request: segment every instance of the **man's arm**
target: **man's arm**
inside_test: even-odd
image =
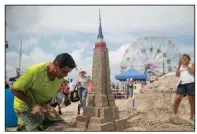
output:
[[[31,107],[31,108],[35,105],[29,97],[27,97],[23,91],[17,91],[13,88],[11,88],[11,90],[14,95],[15,96],[24,102],[30,107]]]
[[[33,83],[34,76],[35,74],[35,70],[34,70],[30,68],[28,69],[14,82],[12,87],[11,90],[14,95],[19,99],[26,103],[29,107],[33,107],[35,105],[31,99],[31,98],[28,97],[25,93],[26,91],[30,89]]]
[[[195,73],[195,64],[192,64],[192,67],[187,66],[187,68],[189,72],[190,73],[194,75]]]

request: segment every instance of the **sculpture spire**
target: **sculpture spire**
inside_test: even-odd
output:
[[[101,16],[100,9],[99,10],[99,27],[97,39],[105,39],[103,38],[102,29],[101,20]]]

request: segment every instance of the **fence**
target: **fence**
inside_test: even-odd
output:
[[[112,93],[114,94],[115,99],[125,99],[126,98],[125,91],[124,89],[112,89]]]

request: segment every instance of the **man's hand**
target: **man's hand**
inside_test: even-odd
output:
[[[55,114],[56,116],[58,114],[54,107],[50,107],[49,111],[50,110],[49,112],[51,112]]]
[[[32,112],[30,113],[38,115],[44,115],[42,114],[47,112],[47,110],[45,110],[42,106],[36,105],[34,105],[32,109]]]
[[[54,107],[48,105],[43,108],[49,113],[54,113],[55,115],[59,115],[58,114]]]

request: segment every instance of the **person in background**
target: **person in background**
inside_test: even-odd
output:
[[[92,91],[92,81],[90,77],[91,76],[87,76],[89,77],[88,85],[87,92],[88,93],[86,99],[86,105],[88,105],[88,95],[91,95]]]
[[[53,97],[54,96],[55,96],[60,87],[64,77],[66,77],[76,66],[75,62],[71,55],[67,53],[64,53],[57,55],[53,62],[50,62],[33,65],[26,69],[24,73],[14,82],[12,87],[11,90],[15,97],[14,100],[14,109],[18,118],[18,131],[42,131],[44,130],[44,126],[46,125],[44,121],[49,120],[53,117],[54,113],[57,117],[58,115],[53,107],[51,107],[49,103]],[[62,119],[58,120],[54,120],[57,122],[62,121]],[[52,119],[51,123],[55,123],[53,121]]]
[[[194,124],[195,116],[195,82],[194,78],[195,74],[195,64],[191,64],[190,61],[190,56],[185,54],[180,58],[178,65],[178,67],[176,71],[176,76],[179,77],[180,77],[180,83],[177,88],[176,95],[175,99],[174,104],[173,110],[175,115],[177,114],[178,110],[178,108],[184,95],[188,95],[188,98],[190,106],[190,118],[189,122],[192,124]]]
[[[65,85],[64,92],[63,90],[64,96],[65,98],[63,104],[64,102],[65,106],[69,106],[71,104],[70,97],[70,91],[71,93],[69,85],[69,81],[65,81]]]
[[[61,116],[62,115],[62,111],[61,110],[62,106],[65,102],[65,95],[69,94],[69,90],[67,85],[68,83],[65,79],[62,83],[60,88],[59,89],[57,93],[53,98],[51,102],[51,107],[52,105],[55,109],[56,106],[58,106],[58,112]]]
[[[116,89],[119,89],[119,85],[117,83],[116,85]]]
[[[69,86],[70,91],[74,91],[75,85],[76,87],[76,82],[72,79],[70,79]]]
[[[92,81],[90,77],[91,76],[88,76],[89,78],[87,92],[88,90],[88,94],[91,94],[92,90]]]
[[[129,98],[132,98],[133,96],[133,84],[132,77],[128,83],[128,88]]]
[[[125,89],[124,87],[125,91],[125,95],[127,100],[128,98],[129,93],[128,95],[129,88],[128,84],[129,86],[129,80],[128,78],[124,84]]]
[[[78,94],[80,98],[80,105],[78,105],[78,114],[80,114],[80,110],[81,108],[84,109],[86,105],[87,91],[88,85],[88,81],[89,83],[90,79],[87,75],[86,77],[86,71],[84,70],[82,70],[79,75],[78,82],[77,81],[78,85],[77,83],[78,87],[77,91],[78,89]]]
[[[111,85],[113,90],[114,88],[115,90],[115,84],[113,83]]]

